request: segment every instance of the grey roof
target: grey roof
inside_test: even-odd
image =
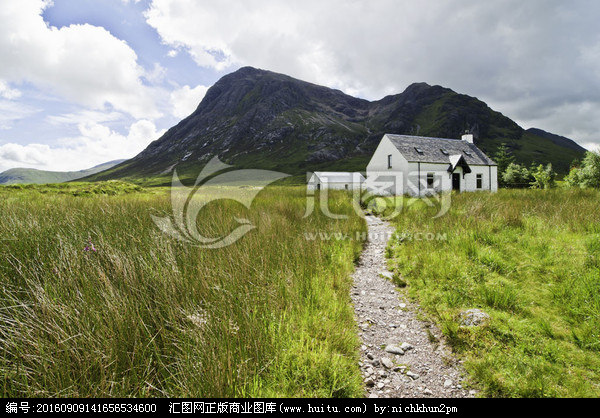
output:
[[[409,162],[440,163],[450,163],[450,156],[461,155],[469,165],[497,165],[494,161],[487,156],[475,145],[463,140],[402,135],[385,134],[390,140]]]

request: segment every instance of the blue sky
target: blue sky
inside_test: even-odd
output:
[[[209,87],[225,74],[247,65],[284,73],[373,101],[402,91],[414,81],[441,85],[477,97],[526,128],[536,127],[572,138],[589,149],[600,145],[600,5],[594,0],[561,1],[557,0],[497,0],[489,3],[476,0],[288,0],[284,2],[276,0],[21,0],[4,2],[0,14],[0,171],[17,166],[66,171],[82,169],[113,159],[133,157],[164,132],[194,110]]]

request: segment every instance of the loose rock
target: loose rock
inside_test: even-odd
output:
[[[486,313],[478,309],[469,309],[469,310],[461,312],[459,316],[461,320],[460,324],[468,327],[475,326],[479,326],[486,323],[490,320],[490,316]]]
[[[402,343],[400,347],[404,352],[411,350],[414,348],[411,344],[404,342],[406,343]]]
[[[390,358],[385,357],[380,360],[380,361],[383,366],[388,369],[392,369],[394,366],[393,362],[389,359]]]
[[[418,378],[421,377],[417,374],[410,371],[409,371],[405,374],[409,377],[414,380],[420,379]]]
[[[400,355],[404,355],[404,351],[402,348],[392,344],[393,345],[390,345],[386,346],[385,351],[392,354]]]

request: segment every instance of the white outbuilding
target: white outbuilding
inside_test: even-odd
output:
[[[310,177],[308,183],[308,190],[334,189],[339,190],[361,190],[365,181],[365,177],[359,172],[314,172]]]
[[[459,192],[468,191],[487,191],[496,192],[498,188],[497,173],[497,164],[480,150],[474,143],[473,134],[464,134],[462,140],[387,134],[384,135],[367,166],[367,176],[366,189],[376,194],[423,196],[454,190]]]

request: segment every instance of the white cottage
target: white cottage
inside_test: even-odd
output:
[[[367,166],[367,189],[377,194],[424,196],[446,191],[486,191],[496,192],[498,188],[496,163],[484,154],[473,142],[473,134],[464,134],[462,140],[385,134]]]
[[[360,172],[314,172],[308,182],[308,190],[334,189],[341,190],[360,190],[365,182],[365,178]]]

